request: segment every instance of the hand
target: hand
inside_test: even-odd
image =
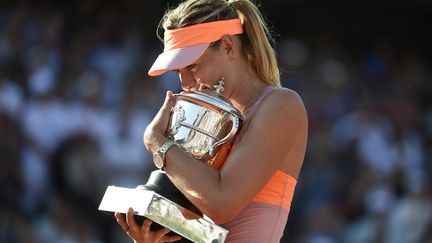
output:
[[[174,104],[175,99],[171,91],[167,91],[166,96],[164,103],[152,121],[147,127],[144,133],[144,143],[148,151],[152,154],[159,148],[164,141],[161,140],[165,137],[165,133],[167,129],[169,121],[170,111]]]
[[[121,213],[115,213],[115,218],[116,216],[117,221],[125,232],[127,233],[130,238],[134,240],[134,243],[156,243],[175,242],[181,239],[180,235],[170,236],[165,235],[171,231],[166,228],[156,231],[151,231],[150,227],[153,222],[147,219],[143,222],[142,226],[140,226],[135,222],[133,209],[129,208],[125,218]]]

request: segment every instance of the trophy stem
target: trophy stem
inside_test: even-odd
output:
[[[202,212],[191,203],[177,188],[172,182],[164,171],[160,170],[152,171],[148,180],[146,184],[137,186],[137,189],[141,189],[155,192],[181,206],[202,217],[203,216]]]

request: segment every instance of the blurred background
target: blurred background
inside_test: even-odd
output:
[[[163,47],[155,35],[158,23],[167,6],[175,6],[179,1],[144,1],[134,0],[112,1],[93,0],[61,1],[4,1],[0,2],[0,243],[78,242],[101,243],[131,242],[112,218],[99,212],[97,208],[107,185],[131,187],[145,183],[150,171],[156,169],[142,143],[143,131],[160,106],[167,88],[179,92],[179,80],[174,72],[155,78],[146,76],[147,70]],[[282,242],[307,243],[432,243],[432,59],[431,28],[432,4],[428,1],[357,1],[338,3],[313,2],[304,0],[270,0],[259,3],[273,30],[282,73],[282,85],[296,91],[302,96],[308,112],[310,125],[308,150]]]

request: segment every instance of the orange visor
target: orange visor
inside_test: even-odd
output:
[[[151,76],[156,76],[164,73],[170,70],[174,70],[186,67],[193,63],[201,57],[211,43],[220,39],[226,34],[233,35],[243,33],[242,25],[240,19],[231,19],[193,25],[178,29],[166,30],[164,34],[164,52],[160,54],[150,69],[148,73]]]

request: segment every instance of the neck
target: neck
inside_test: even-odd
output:
[[[229,98],[235,108],[236,108],[240,111],[242,115],[245,115],[247,111],[254,103],[259,96],[268,85],[262,81],[255,75],[249,73],[249,75],[238,75],[243,78],[235,80],[239,81],[234,83],[236,85],[232,89],[231,94]]]

